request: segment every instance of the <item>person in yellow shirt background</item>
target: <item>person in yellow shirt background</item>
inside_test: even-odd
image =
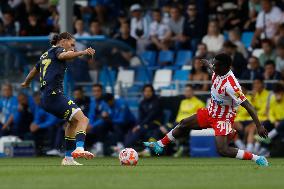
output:
[[[271,92],[265,89],[265,87],[264,82],[262,78],[256,78],[253,82],[252,91],[251,102],[255,109],[256,109],[259,119],[263,125],[263,126],[267,128],[271,127],[271,124],[268,119],[268,108],[269,108],[268,104]],[[260,145],[259,143],[254,145],[255,140],[254,137],[255,133],[256,135],[256,131],[255,127],[252,122],[252,124],[248,126],[245,130],[247,141],[246,151],[254,152],[258,150]]]
[[[245,150],[246,148],[246,147],[244,143],[246,139],[246,136],[244,136],[246,128],[253,123],[252,119],[248,112],[247,112],[245,108],[241,107],[238,108],[237,113],[234,124],[234,129],[238,131],[236,137],[235,135],[234,141],[235,145],[240,149]],[[253,101],[252,100],[252,96],[251,95],[247,93],[247,89],[244,87],[242,87],[242,91],[246,97],[249,102]]]
[[[182,100],[179,106],[178,114],[177,115],[176,120],[175,122],[177,123],[181,121],[183,119],[189,117],[195,113],[200,108],[205,107],[205,103],[199,99],[194,95],[194,91],[191,85],[186,85],[184,91],[184,95],[185,99]],[[185,138],[180,140],[179,139],[179,144],[177,144],[177,151],[174,155],[174,157],[178,157],[182,155],[184,151],[184,146],[188,146],[189,145],[185,145],[188,140],[189,135],[188,137]]]
[[[284,133],[284,87],[283,85],[279,83],[274,86],[274,91],[273,89],[274,94],[271,97],[269,104],[269,120],[273,125],[274,126],[270,132],[268,133],[268,137],[266,138],[261,138],[260,136],[256,135],[256,137],[255,137],[257,141],[262,142],[267,144],[271,143],[272,139],[279,135],[283,135]]]

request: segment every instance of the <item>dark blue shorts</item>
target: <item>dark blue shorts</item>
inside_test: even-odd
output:
[[[61,94],[42,95],[41,100],[41,107],[46,111],[61,119],[68,120],[66,121],[71,121],[72,118],[80,109],[72,100],[66,97],[63,94],[59,93]]]

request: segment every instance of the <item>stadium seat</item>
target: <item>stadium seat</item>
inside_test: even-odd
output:
[[[159,53],[158,62],[161,63],[166,63],[164,62],[171,63],[171,65],[174,61],[174,52],[169,50],[165,51],[160,51]]]
[[[116,85],[119,85],[121,82],[122,87],[132,87],[134,82],[134,70],[124,70],[122,69],[118,71],[118,77],[117,75]]]
[[[188,81],[190,72],[188,71],[190,70],[176,70],[173,77],[174,82],[175,80],[182,81]]]
[[[241,40],[243,44],[244,44],[246,48],[249,48],[252,40],[253,38],[254,33],[252,32],[243,32],[242,37],[241,35]]]
[[[192,51],[180,50],[182,51],[178,51],[175,63],[175,66],[178,66],[179,68],[183,66],[189,62],[191,61],[192,57]]]
[[[135,82],[138,82],[144,84],[144,83],[148,83],[152,82],[152,71],[147,69],[148,68],[144,66],[140,66],[134,69],[135,71]]]
[[[157,66],[156,65],[157,57],[157,53],[154,51],[146,51],[141,54],[141,58],[146,66],[150,67],[149,68]]]
[[[219,155],[216,148],[215,139],[215,134],[213,129],[205,129],[201,130],[192,130],[190,133],[190,137],[189,141],[190,147],[190,156],[193,157],[218,157]]]
[[[99,83],[100,83],[105,86],[113,86],[115,81],[116,81],[116,74],[117,74],[115,70],[107,69],[108,68],[103,68],[99,73]]]
[[[166,87],[170,86],[172,77],[172,70],[164,69],[159,69],[161,70],[156,70],[154,77],[153,84],[153,85],[156,90],[161,88],[162,87]]]

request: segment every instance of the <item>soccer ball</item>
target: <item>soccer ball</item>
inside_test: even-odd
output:
[[[134,149],[130,148],[126,148],[124,149],[119,153],[119,157],[120,163],[121,165],[134,166],[138,163],[138,154]]]

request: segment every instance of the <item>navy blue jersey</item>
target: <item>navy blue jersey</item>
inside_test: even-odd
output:
[[[40,57],[40,61],[37,63],[36,68],[40,73],[40,86],[41,92],[45,95],[49,95],[53,93],[54,94],[63,92],[63,80],[67,65],[66,66],[66,61],[59,60],[58,57],[62,52],[65,52],[65,48],[53,46]]]

